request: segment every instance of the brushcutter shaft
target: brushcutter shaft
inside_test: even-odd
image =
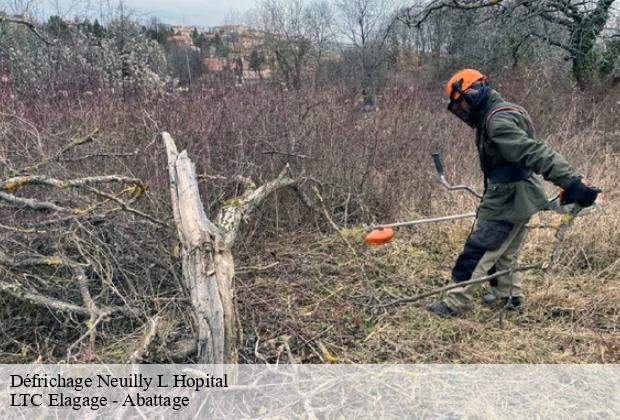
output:
[[[405,222],[398,222],[390,224],[376,225],[372,225],[371,228],[373,229],[390,228],[406,226],[412,226],[424,224],[427,224],[444,221],[456,220],[476,217],[476,213],[466,213],[462,214],[458,214],[456,215],[439,217]]]

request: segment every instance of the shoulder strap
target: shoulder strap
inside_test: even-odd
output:
[[[485,119],[484,129],[485,133],[485,137],[487,137],[487,133],[486,128],[490,122],[491,118],[499,112],[504,111],[512,111],[520,113],[525,119],[528,126],[527,132],[530,137],[535,137],[535,131],[532,120],[528,112],[522,107],[513,103],[507,102],[501,102],[493,108],[491,110],[487,115]]]
[[[502,111],[508,111],[517,112],[523,116],[526,121],[527,127],[527,132],[528,136],[533,137],[535,136],[535,132],[531,117],[527,111],[522,107],[516,104],[508,102],[500,102],[493,107],[487,114],[484,121],[481,144],[478,145],[481,161],[481,167],[484,174],[485,194],[487,189],[487,179],[490,175],[490,170],[485,159],[485,149],[490,140],[487,130],[488,125],[493,116]]]

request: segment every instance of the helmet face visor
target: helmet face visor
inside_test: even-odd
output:
[[[462,107],[462,103],[465,99],[463,94],[458,99],[454,100],[450,100],[447,109],[461,120],[471,127],[475,129],[475,124],[471,121],[470,117],[470,113]]]

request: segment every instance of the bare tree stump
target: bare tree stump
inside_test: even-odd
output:
[[[188,290],[196,324],[198,361],[205,364],[234,364],[237,360],[237,340],[233,280],[235,273],[232,249],[242,220],[247,219],[268,195],[281,188],[298,186],[299,181],[288,177],[288,166],[273,180],[259,187],[248,179],[240,178],[245,187],[243,195],[233,200],[221,208],[214,223],[207,218],[200,198],[195,167],[185,151],[178,153],[174,140],[166,131],[161,134],[167,151],[172,206],[181,246],[184,285]]]

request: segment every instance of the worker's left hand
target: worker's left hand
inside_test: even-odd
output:
[[[590,186],[581,181],[581,177],[575,176],[571,182],[562,193],[561,204],[569,204],[576,203],[583,207],[588,207],[595,203],[597,197],[601,190],[595,187]]]

